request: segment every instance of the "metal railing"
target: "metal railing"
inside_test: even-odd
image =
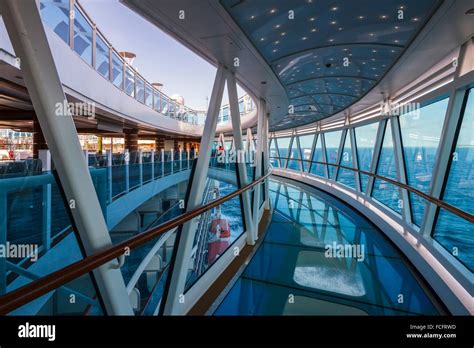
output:
[[[0,315],[5,315],[18,308],[74,280],[115,259],[122,257],[125,253],[137,248],[172,229],[180,226],[198,216],[240,195],[244,192],[253,188],[264,181],[272,174],[271,167],[267,174],[231,193],[183,214],[147,231],[105,249],[83,259],[10,292],[0,298]]]
[[[404,189],[446,210],[474,224],[474,215],[470,214],[465,211],[427,194],[408,185],[387,177],[376,174],[366,171],[338,164],[318,161],[304,160],[281,157],[272,157],[269,160],[275,159],[288,161],[286,163],[292,160],[305,162],[310,164],[308,171],[303,171],[304,173],[308,173],[318,177],[322,176],[310,173],[312,164],[318,164],[336,167],[336,179],[340,169],[349,170],[353,172],[369,176],[375,179],[381,180],[394,185],[402,189]],[[288,169],[284,165],[281,169]],[[321,177],[327,179],[332,180],[331,178]]]

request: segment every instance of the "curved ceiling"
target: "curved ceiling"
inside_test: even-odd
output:
[[[278,124],[272,126],[272,130],[292,128],[317,121],[330,116],[345,109],[360,99],[381,80],[385,74],[398,59],[440,4],[441,0],[309,0],[270,0],[260,1],[238,0],[221,0],[222,5],[270,66],[285,88],[292,111]]]

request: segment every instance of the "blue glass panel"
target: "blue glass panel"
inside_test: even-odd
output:
[[[106,43],[100,35],[97,35],[96,38],[96,70],[103,76],[108,79],[110,71],[109,70],[109,53],[110,53],[108,45]]]
[[[352,157],[352,148],[351,144],[349,130],[346,135],[345,143],[342,154],[341,159],[341,165],[344,166],[354,168],[354,165]],[[338,174],[337,180],[342,183],[346,185],[355,189],[355,174],[357,173],[348,169],[341,168]]]
[[[340,142],[341,141],[342,131],[336,131],[332,132],[324,133],[327,157],[327,162],[332,164],[336,164],[337,160]],[[329,179],[333,179],[336,167],[328,165],[329,175]]]
[[[413,187],[425,193],[429,193],[429,187],[432,180],[432,172],[435,162],[438,147],[445,115],[448,104],[448,99],[446,98],[423,107],[417,110],[401,115],[399,119],[403,145],[405,163],[407,174],[408,184]],[[410,193],[412,211],[414,223],[420,226],[422,222],[426,202],[417,195]]]
[[[277,158],[279,155],[276,148],[276,143],[275,139],[272,138],[270,141],[269,150],[270,154],[269,155],[272,166],[276,168],[279,166],[279,162]],[[244,140],[244,147],[245,149],[245,144],[246,140]]]
[[[41,16],[46,25],[52,29],[64,42],[69,43],[69,0],[58,0],[54,1],[50,0],[42,0],[40,3]]]
[[[322,138],[321,133],[318,137],[315,147],[312,160],[314,162],[324,162],[323,151],[322,142]],[[325,165],[320,163],[312,163],[311,166],[310,171],[312,174],[324,177],[326,176],[325,169]]]
[[[308,134],[310,135],[299,136],[300,145],[302,156],[302,160],[303,168],[305,172],[309,170],[308,169],[310,165],[312,148],[315,135],[313,134]]]
[[[92,65],[92,40],[93,32],[91,24],[87,20],[85,16],[80,11],[77,6],[75,6],[74,29],[74,50],[80,55],[82,59],[90,65]]]
[[[455,150],[452,157],[451,166],[443,198],[446,202],[459,208],[471,214],[474,214],[474,193],[473,189],[474,185],[474,89],[470,89],[468,98]],[[446,211],[441,210],[439,214],[436,227],[434,231],[433,237],[472,271],[474,270],[474,224],[471,223]]]
[[[289,152],[289,147],[291,138],[289,137],[285,137],[287,138],[280,138],[276,139],[278,147],[279,152],[280,162],[282,167],[286,167],[286,159],[288,158]]]
[[[135,75],[133,71],[128,67],[126,67],[125,82],[125,87],[124,89],[127,94],[132,97],[136,96],[135,95]]]
[[[376,174],[396,180],[398,180],[396,168],[393,139],[389,119],[387,123]],[[399,188],[385,181],[379,179],[375,179],[372,195],[375,199],[382,203],[393,210],[401,214],[402,210],[402,202],[400,199]]]
[[[357,149],[358,161],[359,169],[365,171],[370,172],[371,165],[373,156],[377,131],[379,123],[373,123],[368,125],[360,127],[355,128],[356,143]],[[361,186],[362,192],[365,192],[367,183],[369,177],[367,175],[361,174]]]
[[[292,143],[289,156],[288,167],[286,168],[294,170],[299,171],[301,170],[300,163],[300,155],[299,151],[296,137],[294,137]]]
[[[123,62],[119,56],[114,52],[113,51],[112,58],[112,76],[111,81],[112,79],[113,84],[121,89],[123,89]]]
[[[136,81],[136,100],[141,101],[139,102],[144,103],[145,91],[144,80],[141,78],[137,76]]]
[[[154,104],[153,107],[156,111],[160,112],[161,110],[161,100],[160,102],[161,97],[159,93],[158,92],[154,90],[153,93],[154,96],[153,99],[154,102],[152,103]]]
[[[150,107],[153,107],[153,96],[152,89],[150,85],[146,84],[145,89],[145,104]]]

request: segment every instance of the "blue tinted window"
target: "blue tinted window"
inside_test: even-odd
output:
[[[119,56],[114,52],[112,55],[112,79],[113,84],[121,89],[123,89],[123,63]]]
[[[327,162],[331,164],[336,164],[337,160],[339,147],[341,139],[342,131],[337,131],[324,134],[326,147],[327,158]],[[329,172],[329,178],[332,179],[335,172],[336,168],[335,166],[330,166],[329,164],[328,168]]]
[[[355,128],[356,143],[358,159],[359,169],[365,171],[370,172],[373,156],[375,144],[376,137],[379,123],[374,123],[364,126]],[[367,183],[369,176],[362,174],[360,175],[361,181],[361,188],[364,193],[367,187]]]
[[[125,86],[124,91],[130,96],[134,97],[135,95],[135,75],[133,71],[128,67],[126,67]]]
[[[145,90],[144,81],[142,78],[138,77],[136,79],[136,99],[141,102],[143,103],[144,102]]]
[[[162,108],[161,113],[167,115],[168,111],[168,99],[166,97],[162,96],[161,101],[162,105],[161,106]]]
[[[352,148],[351,144],[349,131],[348,130],[346,137],[342,155],[341,158],[341,165],[348,167],[353,168],[354,166],[352,155]],[[342,183],[350,187],[355,188],[355,172],[348,169],[341,168],[338,174],[337,180]]]
[[[304,171],[308,171],[308,169],[310,165],[311,157],[311,153],[315,134],[310,134],[308,135],[300,136],[299,139],[303,162],[302,163]]]
[[[150,107],[153,107],[153,98],[152,89],[150,85],[146,84],[145,89],[145,104]]]
[[[296,137],[294,137],[292,142],[291,151],[290,149],[288,168],[294,170],[300,171],[301,169],[299,162],[300,164],[300,157],[299,150],[297,145],[297,141]]]
[[[271,163],[273,167],[277,167],[279,166],[278,163],[279,163],[277,158],[275,157],[279,157],[276,147],[276,143],[275,139],[271,139],[270,142],[269,148],[270,154],[269,156],[271,160]],[[244,142],[244,148],[245,150],[246,141],[245,139]]]
[[[474,196],[473,192],[474,182],[474,88],[470,91],[455,150],[452,157],[450,170],[443,198],[444,201],[461,209],[471,214],[474,214]],[[444,210],[440,210],[434,234],[434,238],[463,263],[472,271],[474,270],[474,225],[466,220]]]
[[[75,7],[74,28],[74,50],[80,55],[82,59],[90,65],[92,65],[92,40],[93,32],[91,24],[87,20],[77,7]]]
[[[282,167],[286,167],[286,159],[288,158],[289,146],[291,138],[289,137],[285,137],[287,138],[278,138],[277,141],[280,159],[280,162]]]
[[[321,133],[318,137],[315,147],[312,161],[315,162],[324,162],[323,152],[322,141],[322,136]],[[312,174],[324,177],[326,176],[325,171],[325,165],[320,163],[312,163],[311,166],[310,171]]]
[[[432,177],[432,172],[440,139],[442,127],[448,103],[448,99],[444,99],[405,114],[401,115],[399,119],[403,145],[405,163],[407,174],[408,184],[413,187],[423,192],[428,193]],[[421,225],[423,217],[426,201],[415,194],[410,194],[414,224]]]
[[[58,0],[54,1],[50,0],[42,0],[40,4],[41,14],[42,18],[46,25],[52,29],[64,42],[69,43],[69,0]]]
[[[154,96],[154,104],[153,108],[157,111],[160,111],[161,106],[160,103],[160,94],[156,91],[153,92]]]
[[[96,38],[96,70],[103,76],[108,79],[109,77],[109,47],[100,35],[97,35]]]
[[[393,179],[398,181],[395,158],[393,141],[391,127],[388,119],[379,160],[376,173],[381,176]],[[385,181],[376,178],[373,189],[372,196],[380,202],[397,212],[401,214],[402,204],[400,200],[399,188]]]

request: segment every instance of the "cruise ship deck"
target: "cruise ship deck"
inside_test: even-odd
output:
[[[212,321],[237,316],[429,316],[472,316],[474,309],[474,6],[471,0],[175,0],[0,0],[0,315],[11,318],[134,316],[213,316]],[[202,66],[214,74],[208,84],[200,80]],[[177,84],[191,96],[170,95]],[[204,107],[195,102],[194,96],[209,96]],[[127,43],[141,52],[128,52],[124,38],[135,38]],[[165,58],[177,61],[163,69]],[[182,73],[184,60],[186,67],[197,75]],[[164,80],[156,81],[161,70]]]

